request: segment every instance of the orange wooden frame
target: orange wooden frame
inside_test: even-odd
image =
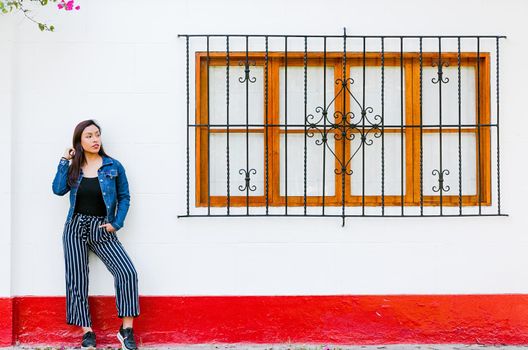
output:
[[[487,206],[491,205],[491,147],[490,143],[491,127],[487,126],[480,126],[480,136],[477,128],[463,128],[461,133],[475,133],[477,137],[475,167],[477,176],[476,195],[462,195],[462,206],[476,206],[479,202],[479,188],[481,192],[481,205]],[[480,82],[479,92],[475,94],[475,98],[480,95],[480,124],[490,125],[490,58],[489,53],[480,53],[480,80],[477,74],[477,53],[462,53],[460,66],[473,66],[475,70],[475,86]],[[414,170],[414,194],[413,203],[420,205],[420,128],[415,128],[414,133],[413,156]],[[413,125],[420,125],[419,69],[419,56],[414,58],[413,71],[413,87],[415,91],[413,95]],[[459,200],[458,189],[451,187],[451,193],[443,193],[442,203],[445,206],[459,206]],[[424,206],[438,206],[440,202],[440,195],[430,196],[423,195],[423,202]],[[438,53],[431,53],[423,56],[422,67],[429,67],[438,60]],[[457,67],[457,53],[442,53],[442,61],[448,62],[451,67]],[[441,133],[458,133],[458,128],[443,128]],[[438,130],[424,129],[423,133],[438,133]],[[476,101],[475,115],[478,119],[478,112],[479,106]],[[480,143],[480,155],[479,152],[478,143]],[[479,156],[481,160],[479,169]],[[479,124],[477,119],[474,124]]]
[[[226,133],[227,129],[199,126],[195,128],[196,144],[196,207],[224,207],[228,205],[226,196],[211,196],[208,201],[208,158],[209,154],[208,133]],[[480,156],[477,149],[476,166],[477,172],[477,195],[462,195],[462,206],[478,205],[480,187],[481,205],[491,205],[491,163],[490,126],[481,126],[480,128],[462,129],[463,133],[475,132],[480,144]],[[405,137],[405,192],[403,198],[405,206],[420,206],[420,128],[404,128],[403,133]],[[197,52],[195,57],[196,61],[196,123],[202,125],[208,124],[208,93],[207,88],[208,66],[226,66],[225,52]],[[404,53],[403,60],[405,72],[405,125],[420,125],[420,66],[418,53]],[[268,205],[273,206],[285,206],[286,197],[280,195],[280,135],[284,133],[283,127],[269,126],[267,140],[268,146],[269,169],[263,164],[263,171],[268,173]],[[279,70],[284,64],[284,52],[269,52],[268,57],[268,110],[263,113],[268,119],[268,124],[279,124]],[[479,79],[480,107],[480,124],[490,124],[490,64],[489,53],[480,53],[480,79],[476,76],[475,87]],[[380,195],[366,195],[364,203],[361,196],[351,194],[351,183],[350,176],[345,177],[345,205],[350,206],[381,206],[382,200]],[[343,53],[326,52],[326,66],[328,70],[334,70],[334,80],[342,77]],[[334,195],[324,197],[325,206],[342,206],[341,175],[335,175]],[[351,66],[363,66],[363,53],[347,53],[347,75]],[[304,66],[304,52],[288,52],[288,66]],[[461,66],[474,66],[477,73],[477,53],[461,53]],[[323,52],[313,52],[308,54],[307,66],[323,66]],[[384,58],[385,66],[400,66],[400,53],[386,52]],[[381,66],[381,53],[366,53],[364,63],[368,66]],[[428,52],[422,54],[422,67],[430,67],[438,58],[438,53]],[[456,195],[443,193],[442,204],[446,206],[459,206],[458,191]],[[229,205],[235,207],[246,206],[246,196],[231,193]],[[265,52],[251,52],[248,58],[258,66],[264,67]],[[387,206],[401,206],[401,195],[386,195],[383,202]],[[230,66],[238,66],[239,62],[245,60],[245,52],[230,52]],[[441,203],[439,195],[430,196],[423,195],[423,206],[437,206]],[[287,206],[304,206],[304,196],[287,196]],[[254,196],[250,194],[248,202],[250,206],[262,206],[266,205],[265,196]],[[450,66],[457,66],[457,53],[442,53],[442,60],[449,62]],[[306,201],[307,206],[321,206],[323,202],[322,196],[307,196]],[[340,99],[335,101],[337,110],[342,110],[344,104],[349,111],[349,99]],[[250,127],[249,134],[265,133],[265,127]],[[342,145],[338,146],[342,141],[335,141],[335,150],[338,157],[342,156]],[[350,155],[350,142],[345,142],[345,159]],[[230,128],[229,133],[246,133],[245,129]],[[458,133],[458,128],[454,129],[443,128],[442,133]],[[400,132],[400,128],[385,128],[385,133]],[[423,129],[424,133],[439,133],[438,129]],[[305,130],[288,130],[289,134]],[[331,161],[333,157],[327,156],[327,161]],[[336,93],[340,87],[336,85]],[[478,168],[479,155],[481,160]]]

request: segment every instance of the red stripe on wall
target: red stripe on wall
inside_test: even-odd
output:
[[[13,298],[0,298],[0,347],[4,347],[11,346],[13,343]]]
[[[388,296],[243,296],[217,297],[213,296],[197,297],[140,297],[142,313],[135,323],[135,333],[140,344],[261,343],[349,344],[432,343],[528,344],[528,295],[424,295]],[[77,327],[65,325],[65,299],[61,297],[17,297],[13,299],[14,339],[23,344],[75,345],[79,343],[81,333]],[[121,322],[116,316],[115,299],[111,297],[90,297],[90,302],[94,326],[99,345],[116,345],[115,334]],[[1,339],[8,339],[9,325],[5,326],[2,318]],[[6,310],[6,306],[0,306],[0,310]]]

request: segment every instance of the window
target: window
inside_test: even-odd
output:
[[[490,90],[490,55],[484,52],[442,53],[440,63],[438,52],[408,53],[347,53],[345,73],[343,52],[287,52],[230,52],[196,52],[196,206],[304,206],[390,206],[459,206],[461,197],[463,206],[491,205]]]

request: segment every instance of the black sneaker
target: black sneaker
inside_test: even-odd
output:
[[[81,349],[86,350],[95,350],[96,348],[96,336],[94,332],[92,331],[87,331],[83,336],[82,340]]]
[[[122,325],[118,333],[117,332],[117,337],[120,342],[122,346],[122,350],[137,350],[137,346],[134,337],[133,332],[133,328],[127,328],[123,329]]]

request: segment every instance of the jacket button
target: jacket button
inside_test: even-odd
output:
[[[106,195],[105,191],[104,193],[103,191],[103,195]]]

